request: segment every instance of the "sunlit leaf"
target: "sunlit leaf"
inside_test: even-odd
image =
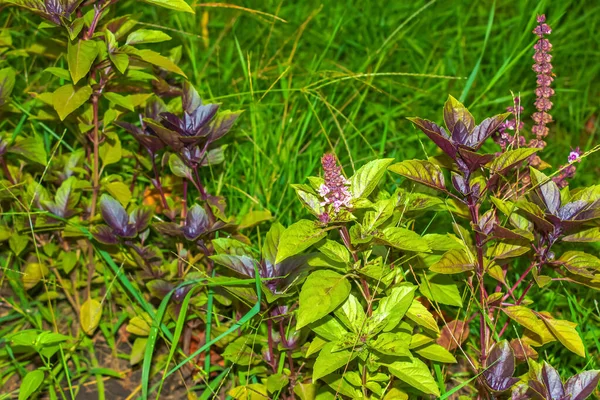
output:
[[[439,190],[445,191],[445,182],[443,174],[440,167],[428,161],[416,160],[408,160],[392,165],[388,168],[391,171],[417,182]]]
[[[77,84],[81,79],[85,77],[90,70],[94,61],[98,55],[99,50],[96,41],[79,39],[74,43],[69,42],[68,47],[67,59],[70,73],[74,84]]]
[[[333,311],[347,299],[351,286],[347,279],[342,275],[330,270],[317,270],[309,275],[302,287],[299,298],[298,320],[296,330],[310,323],[318,320]]]
[[[93,92],[91,86],[75,87],[69,83],[59,88],[53,93],[52,98],[53,107],[58,114],[60,119],[63,120],[70,114],[80,107],[89,99]]]
[[[89,298],[81,305],[80,312],[80,324],[83,331],[88,335],[92,335],[95,330],[99,324],[102,314],[102,304],[98,301],[94,299]]]

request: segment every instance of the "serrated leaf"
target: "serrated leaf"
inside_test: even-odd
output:
[[[475,266],[475,261],[467,251],[462,249],[451,249],[442,255],[441,259],[434,263],[428,268],[433,272],[444,274],[456,274],[473,270]]]
[[[333,311],[346,300],[350,292],[351,286],[346,277],[330,270],[317,270],[309,275],[302,287],[299,297],[299,304],[297,330],[313,322],[318,320]]]
[[[315,222],[307,220],[301,220],[291,225],[282,233],[278,249],[276,260],[277,265],[287,258],[300,253],[321,240],[326,236],[326,232],[319,226]]]
[[[172,39],[168,34],[158,30],[139,29],[131,33],[127,36],[126,44],[130,45],[148,43],[157,43],[167,41]]]
[[[394,159],[382,159],[369,162],[357,170],[355,174],[349,179],[350,183],[350,187],[349,190],[353,198],[367,198],[375,188],[385,173],[387,168]]]
[[[80,39],[73,45],[70,41],[68,44],[68,48],[67,59],[70,73],[74,84],[76,84],[88,74],[95,59],[98,55],[99,51],[96,41],[90,40],[84,40]]]
[[[409,361],[397,361],[388,365],[389,371],[395,376],[407,384],[429,395],[440,396],[440,393],[436,383],[427,365],[417,358],[413,358]]]
[[[417,182],[438,190],[446,191],[444,177],[442,171],[439,166],[428,161],[418,160],[408,160],[392,165],[388,168],[391,171]]]
[[[57,89],[52,95],[52,103],[54,108],[58,114],[61,121],[88,101],[93,92],[91,86],[75,87],[69,83]]]
[[[81,305],[80,312],[80,324],[82,329],[86,334],[91,336],[99,324],[102,314],[102,304],[98,301],[94,299],[89,298]]]

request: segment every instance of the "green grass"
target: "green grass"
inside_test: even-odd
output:
[[[183,68],[206,99],[223,103],[225,107],[245,109],[229,154],[230,160],[220,180],[221,188],[235,211],[268,208],[284,223],[298,217],[300,207],[289,184],[302,182],[310,174],[318,174],[320,155],[333,150],[343,162],[346,174],[372,157],[414,158],[434,151],[411,126],[405,117],[416,116],[440,121],[441,107],[448,94],[462,98],[478,119],[502,111],[512,102],[510,93],[521,94],[527,130],[532,126],[528,116],[533,112],[535,73],[531,70],[534,36],[532,32],[536,12],[545,12],[553,29],[555,79],[554,119],[544,157],[554,168],[565,162],[570,145],[589,149],[594,144],[598,124],[593,124],[591,131],[584,131],[585,124],[598,113],[600,84],[597,80],[600,33],[598,25],[600,4],[593,1],[517,1],[387,2],[381,7],[369,2],[336,1],[291,3],[270,1],[244,1],[237,4],[252,11],[220,7],[197,7],[196,15],[169,13],[151,8],[138,20],[163,27],[183,46]],[[589,159],[582,164],[575,182],[592,184],[597,172]],[[202,35],[204,12],[208,17],[207,34]]]

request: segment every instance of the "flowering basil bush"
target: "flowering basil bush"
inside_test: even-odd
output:
[[[285,228],[265,209],[232,216],[214,173],[227,163],[228,141],[242,112],[204,100],[180,68],[181,46],[162,54],[151,48],[172,38],[160,30],[139,28],[138,20],[118,14],[116,0],[84,1],[5,0],[1,6],[17,7],[39,21],[40,46],[27,49],[36,56],[26,85],[15,69],[22,52],[0,50],[0,125],[1,205],[0,346],[0,398],[65,398],[90,395],[84,389],[94,383],[99,399],[105,396],[105,383],[121,382],[126,370],[134,371],[140,398],[183,397],[253,399],[379,399],[440,398],[586,399],[597,389],[600,372],[592,369],[560,377],[548,354],[563,347],[595,366],[575,323],[530,301],[534,293],[563,284],[600,290],[600,260],[593,252],[593,243],[600,241],[600,186],[569,188],[569,181],[584,154],[573,148],[565,165],[552,175],[539,154],[550,131],[552,102],[551,30],[544,16],[538,16],[533,68],[538,78],[531,140],[525,140],[524,107],[516,96],[509,111],[477,121],[465,106],[450,95],[444,106],[441,123],[417,117],[410,118],[416,129],[439,148],[438,155],[422,160],[374,159],[347,176],[333,151],[321,156],[321,173],[292,186],[303,208],[303,218]],[[184,0],[144,0],[147,4],[183,12],[194,12]]]

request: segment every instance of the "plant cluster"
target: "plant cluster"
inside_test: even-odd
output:
[[[91,379],[103,399],[105,377],[120,378],[118,357],[140,372],[140,397],[163,398],[172,379],[180,379],[202,398],[267,399],[377,399],[440,398],[585,399],[596,390],[600,373],[574,323],[546,311],[543,304],[531,304],[531,295],[557,285],[582,285],[592,290],[600,290],[600,259],[591,254],[600,240],[600,185],[576,189],[541,172],[540,141],[547,136],[552,102],[549,29],[544,16],[538,17],[535,68],[538,78],[534,138],[527,145],[521,134],[521,104],[517,97],[510,111],[478,122],[462,103],[450,96],[443,108],[444,126],[422,118],[409,119],[442,153],[424,160],[372,159],[347,178],[335,154],[327,153],[321,159],[322,175],[292,186],[309,216],[285,227],[263,209],[232,217],[212,172],[227,160],[228,135],[242,113],[204,102],[178,65],[182,51],[178,46],[163,54],[150,48],[171,38],[162,31],[137,27],[137,20],[117,13],[115,0],[85,1],[5,0],[41,17],[39,61],[26,86],[11,66],[0,68],[1,256],[0,385],[13,388],[0,396],[74,398]],[[543,355],[560,347],[589,360],[589,370],[563,378]],[[151,4],[185,12],[193,11],[183,0],[145,0]],[[10,66],[22,55],[8,45],[0,50],[0,62]],[[106,347],[113,357],[111,365],[99,361],[94,347]],[[19,89],[30,94],[24,103],[12,94]],[[502,146],[494,153],[491,137]],[[579,161],[579,150],[568,161]],[[385,182],[387,171],[395,180]]]

